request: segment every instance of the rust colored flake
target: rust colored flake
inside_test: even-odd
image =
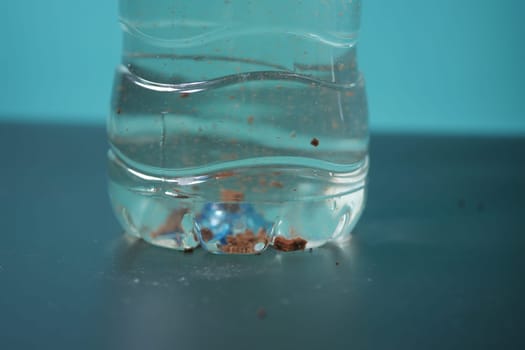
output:
[[[249,125],[253,124],[254,120],[254,116],[250,115],[251,116],[248,116],[247,120],[248,124],[251,124]]]
[[[268,242],[268,238],[266,232],[263,228],[260,228],[256,235],[252,230],[248,229],[241,233],[235,235],[231,235],[226,238],[227,243],[220,246],[221,251],[226,253],[235,254],[251,254],[258,253],[260,249],[256,250],[256,245],[262,243],[265,247]]]
[[[281,183],[283,182],[276,181],[272,181],[270,184],[270,186],[277,188],[282,188],[285,186]]]
[[[230,177],[235,175],[236,174],[232,171],[224,171],[216,174],[215,177],[216,179],[220,179]]]
[[[207,242],[213,239],[214,234],[213,233],[210,229],[206,228],[202,228],[201,231],[201,236],[204,242]]]
[[[266,318],[267,314],[266,309],[264,307],[260,307],[257,311],[257,315],[258,319],[262,320]]]
[[[277,236],[279,237],[276,237],[273,243],[273,247],[278,250],[286,252],[301,250],[304,250],[306,246],[307,242],[307,241],[299,237],[294,238],[292,239],[288,239],[281,236]]]
[[[240,202],[244,200],[244,194],[243,192],[229,189],[221,189],[221,200],[224,202]]]
[[[314,137],[314,139],[313,137],[310,143],[312,146],[317,147],[319,145],[319,141],[318,139]]]
[[[190,94],[188,93],[180,93],[180,97],[182,98],[186,98],[190,96]]]
[[[222,189],[221,192],[221,201],[226,202],[225,205],[226,210],[233,213],[239,211],[240,207],[239,203],[237,202],[242,202],[244,199],[244,194],[242,191],[238,191],[226,189]]]

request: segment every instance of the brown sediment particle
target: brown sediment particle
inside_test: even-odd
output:
[[[261,320],[265,319],[267,315],[267,313],[264,307],[260,307],[257,311],[257,317]]]
[[[202,228],[201,231],[201,236],[203,241],[206,242],[207,242],[213,239],[214,234],[213,233],[210,229],[206,228]]]
[[[348,91],[344,94],[348,97],[352,97],[354,94],[354,92],[352,91]]]
[[[272,181],[270,184],[270,186],[277,188],[283,188],[284,186],[281,182],[277,181]]]
[[[318,139],[314,137],[314,139],[313,137],[310,143],[312,146],[317,147],[319,145],[319,141]]]
[[[307,242],[307,241],[299,237],[291,239],[288,239],[281,236],[279,236],[274,239],[273,243],[273,247],[278,250],[286,252],[301,250],[304,250],[306,246]]]
[[[216,174],[215,177],[216,179],[220,179],[230,177],[235,175],[236,174],[232,171],[224,171]]]
[[[180,97],[182,98],[186,98],[190,96],[190,94],[188,93],[180,93]]]
[[[159,236],[175,232],[184,232],[184,229],[182,227],[182,222],[184,215],[189,212],[189,208],[179,208],[181,209],[174,210],[168,217],[163,225],[162,225],[154,231],[151,232],[150,235],[151,238],[155,238]]]
[[[258,253],[260,250],[255,250],[255,246],[260,243],[263,243],[265,247],[268,242],[268,238],[266,232],[263,228],[260,228],[255,236],[254,232],[252,230],[248,229],[241,233],[235,235],[231,235],[226,237],[226,244],[220,245],[219,247],[222,252],[234,254],[249,254]]]
[[[194,252],[194,248],[186,248],[182,251],[185,252],[183,253],[190,254]]]
[[[122,112],[120,107],[119,107],[116,112],[117,114],[121,114],[121,112]]]
[[[229,189],[221,189],[221,194],[220,194],[222,202],[240,202],[244,200],[244,194],[243,192]]]
[[[251,124],[249,125],[253,124],[254,120],[254,116],[250,115],[251,116],[248,116],[247,120],[248,124]]]
[[[221,201],[226,202],[224,205],[226,209],[230,212],[236,212],[240,209],[240,205],[237,203],[231,203],[234,202],[242,202],[244,199],[244,194],[242,191],[238,191],[226,189],[221,189]]]

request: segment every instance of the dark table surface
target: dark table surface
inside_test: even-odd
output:
[[[525,139],[511,138],[449,137],[402,135],[372,135],[368,206],[350,243],[343,247],[329,246],[309,252],[283,254],[273,252],[259,256],[214,256],[199,250],[189,255],[155,247],[124,237],[110,209],[106,191],[106,144],[104,128],[0,124],[0,157],[2,161],[0,197],[2,243],[0,247],[0,349],[70,348],[185,349],[216,347],[234,349],[292,348],[363,349],[525,349],[525,261]]]

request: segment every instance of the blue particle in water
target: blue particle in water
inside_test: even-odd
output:
[[[257,233],[261,228],[268,232],[274,224],[267,220],[260,214],[256,211],[252,204],[245,203],[206,203],[203,207],[196,219],[199,229],[206,228],[212,231],[214,235],[214,239],[220,241],[221,244],[226,244],[226,237],[235,234],[250,230]]]

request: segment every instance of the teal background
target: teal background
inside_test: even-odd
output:
[[[525,2],[516,0],[449,0],[435,1],[405,0],[395,1],[363,0],[362,28],[359,49],[360,65],[367,79],[372,129],[378,131],[398,131],[442,133],[525,134],[525,108],[523,102],[525,75]],[[23,1],[1,1],[0,6],[0,73],[3,79],[0,92],[0,119],[23,122],[103,124],[106,118],[114,68],[119,63],[120,39],[116,1],[103,0],[81,1],[51,0],[27,0]]]

